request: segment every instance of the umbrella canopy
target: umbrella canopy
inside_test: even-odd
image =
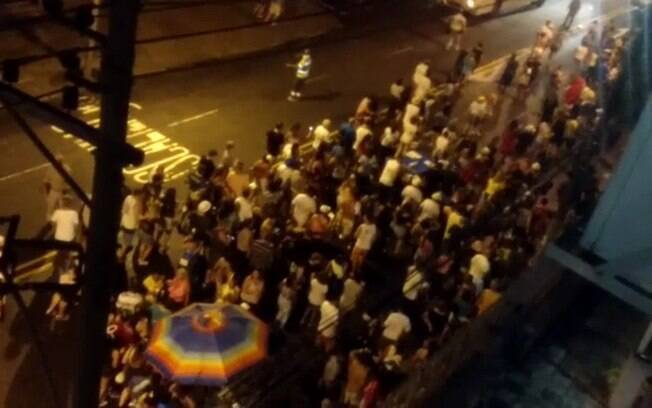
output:
[[[268,329],[265,324],[241,307],[230,304],[219,305],[198,303],[189,306],[176,313],[162,319],[156,323],[153,334],[145,354],[148,361],[166,377],[180,384],[213,386],[225,384],[228,379],[265,358],[267,354]]]

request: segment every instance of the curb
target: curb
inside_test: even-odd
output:
[[[342,26],[315,36],[301,37],[291,40],[269,47],[249,52],[206,59],[197,62],[170,67],[163,67],[159,69],[141,73],[134,73],[134,79],[146,78],[163,74],[191,70],[227,62],[242,61],[268,56],[284,52],[299,50],[308,47],[319,46],[321,42],[326,40],[335,33],[345,31]]]

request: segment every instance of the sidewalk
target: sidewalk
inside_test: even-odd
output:
[[[146,7],[140,14],[134,74],[138,76],[191,67],[198,64],[252,55],[264,51],[302,44],[342,27],[339,21],[314,0],[299,0],[292,4],[276,24],[261,24],[254,16],[254,0],[210,2],[180,6]],[[1,32],[4,40],[0,44],[0,54],[3,59],[47,55],[72,47],[89,47],[89,40],[70,30],[46,20],[39,20],[35,23]],[[19,86],[32,94],[41,95],[63,85],[62,70],[56,58],[49,58],[23,66]],[[0,26],[9,21],[41,16],[40,9],[25,2],[20,2],[11,6],[0,6]],[[107,23],[106,15],[103,10],[98,19],[99,31],[105,31]],[[84,62],[86,54],[79,54]],[[73,4],[66,1],[66,8]]]

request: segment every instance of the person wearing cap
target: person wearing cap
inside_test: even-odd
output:
[[[295,65],[296,69],[295,75],[296,79],[288,97],[288,101],[294,102],[300,99],[302,95],[302,91],[306,81],[310,74],[312,67],[312,61],[311,54],[309,49],[305,49],[302,54],[297,64]]]

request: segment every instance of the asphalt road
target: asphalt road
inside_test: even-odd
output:
[[[390,18],[368,22],[358,16],[347,22],[351,27],[347,34],[313,48],[313,71],[302,101],[290,104],[286,97],[293,80],[293,71],[285,65],[294,62],[295,56],[289,52],[138,78],[134,88],[130,141],[146,149],[147,159],[144,167],[128,170],[127,183],[134,185],[141,181],[151,165],[164,164],[178,178],[173,182],[181,187],[184,172],[190,168],[199,155],[214,147],[221,151],[227,139],[236,141],[236,155],[250,163],[263,153],[265,131],[279,121],[289,124],[299,121],[306,128],[327,116],[335,120],[343,119],[354,110],[361,97],[370,94],[385,96],[391,81],[401,77],[408,81],[417,62],[429,61],[434,70],[443,74],[450,70],[455,56],[443,49],[443,26],[436,12],[430,12],[427,19],[396,21]],[[39,187],[46,167],[44,160],[8,117],[5,111],[0,111],[0,210],[0,214],[20,214],[23,218],[19,235],[31,237],[44,222],[45,203]],[[52,407],[52,400],[47,396],[44,377],[38,367],[38,357],[29,341],[24,323],[15,316],[15,307],[10,301],[8,318],[0,327],[0,406],[22,408]],[[465,47],[482,40],[485,45],[484,64],[532,44],[537,28],[547,19],[560,22],[566,11],[567,0],[549,0],[543,7],[493,19],[477,21],[470,27],[465,40]],[[83,187],[90,188],[92,162],[88,149],[47,125],[34,121],[35,128],[52,150],[62,154]],[[66,394],[75,348],[74,335],[69,329],[52,334],[43,321],[36,320],[41,328],[62,394]],[[593,17],[610,13],[622,6],[620,0],[607,0],[599,7],[597,0],[587,1],[577,20],[582,23]],[[90,102],[79,114],[91,123],[98,117],[97,107]],[[47,299],[39,297],[29,303],[37,317],[42,315]]]

